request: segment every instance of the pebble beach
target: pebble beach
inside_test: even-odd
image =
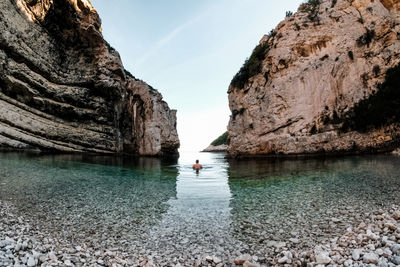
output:
[[[200,253],[187,256],[175,257],[166,262],[164,257],[145,255],[144,250],[132,251],[129,247],[124,248],[112,247],[94,248],[85,244],[72,244],[67,240],[60,239],[48,234],[42,233],[32,225],[29,219],[17,215],[17,212],[10,203],[1,200],[0,223],[0,266],[244,266],[248,267],[253,266],[400,266],[400,206],[393,206],[389,209],[373,211],[360,223],[348,228],[340,235],[332,237],[329,243],[316,244],[312,249],[291,246],[288,244],[299,243],[302,237],[294,238],[282,242],[273,241],[267,242],[266,246],[272,247],[271,252],[263,257],[258,255],[242,254],[238,251],[231,253],[232,257],[226,258],[221,257],[216,253]]]

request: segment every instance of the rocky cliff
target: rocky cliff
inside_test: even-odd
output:
[[[350,153],[387,151],[399,146],[400,134],[400,4],[399,0],[310,0],[301,6],[295,14],[288,13],[286,19],[267,35],[263,37],[253,53],[233,79],[228,91],[230,108],[232,112],[228,128],[230,141],[228,150],[231,155],[334,153]]]
[[[134,77],[124,69],[118,53],[105,42],[102,36],[100,18],[88,0],[1,0],[0,5],[0,144],[4,147],[72,152],[125,153],[145,155],[160,155],[177,153],[179,142],[176,129],[176,111],[170,109],[158,91]]]

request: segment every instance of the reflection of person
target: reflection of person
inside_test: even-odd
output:
[[[201,164],[199,164],[199,160],[196,160],[196,163],[191,167],[195,170],[199,170],[203,168]]]

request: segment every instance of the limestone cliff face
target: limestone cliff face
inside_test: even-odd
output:
[[[228,150],[231,155],[325,153],[367,152],[389,150],[399,145],[400,131],[398,120],[388,120],[377,127],[366,127],[362,131],[355,127],[345,127],[354,124],[351,120],[359,110],[359,106],[368,106],[365,101],[376,93],[380,84],[385,83],[387,71],[396,67],[400,61],[400,0],[321,0],[304,3],[295,14],[291,15],[278,25],[274,31],[263,37],[246,66],[234,78],[229,88],[229,102],[232,113],[228,128],[230,141]],[[396,72],[392,77],[399,77],[400,72]]]
[[[13,148],[37,148],[45,150],[72,152],[125,153],[145,155],[160,155],[176,153],[179,143],[176,128],[176,110],[170,110],[160,93],[124,70],[118,53],[104,41],[100,30],[101,22],[99,16],[88,0],[2,0],[0,4],[0,145]]]

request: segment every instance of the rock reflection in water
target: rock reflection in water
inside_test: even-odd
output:
[[[23,216],[30,218],[33,224],[38,226],[40,230],[57,235],[77,243],[86,242],[96,246],[112,246],[116,242],[123,241],[128,239],[137,240],[143,239],[149,227],[157,222],[168,208],[167,201],[176,197],[176,187],[177,167],[169,167],[172,162],[153,158],[133,158],[81,155],[52,155],[0,153],[0,173],[4,174],[0,178],[0,197],[10,201],[15,205]],[[119,245],[135,246],[131,243]]]
[[[231,210],[232,225],[235,237],[250,246],[250,253],[265,253],[277,246],[284,245],[291,247],[302,246],[311,247],[317,243],[322,243],[330,239],[336,233],[343,233],[347,227],[358,224],[362,219],[362,215],[378,209],[388,207],[392,204],[397,204],[400,197],[400,158],[391,156],[372,156],[320,159],[288,160],[229,160],[229,185],[232,195],[230,206]]]

